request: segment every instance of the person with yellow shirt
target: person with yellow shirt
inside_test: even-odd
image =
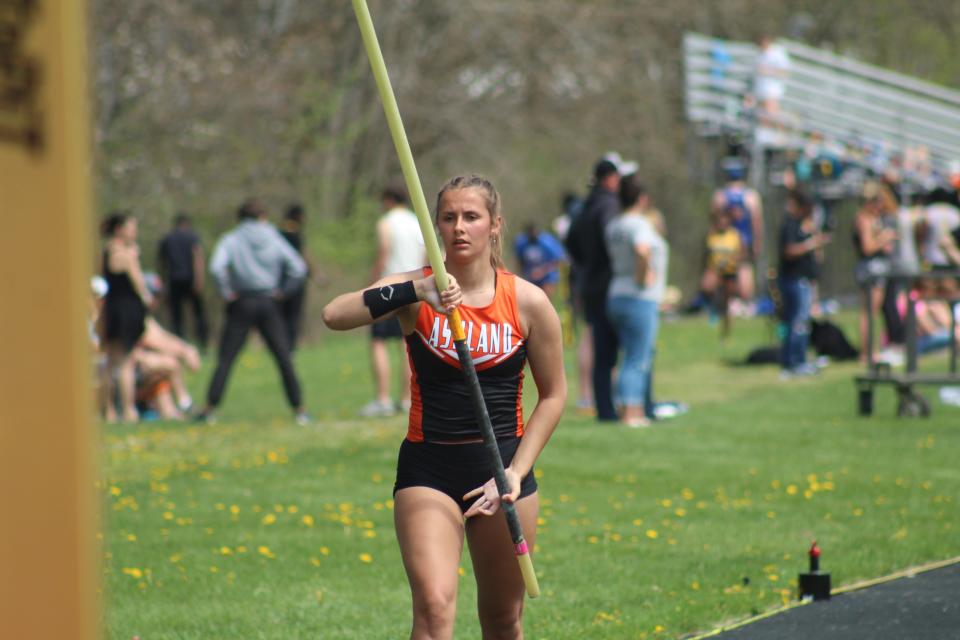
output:
[[[714,212],[711,228],[705,240],[705,267],[701,282],[701,294],[708,300],[713,300],[714,310],[721,318],[721,334],[725,339],[730,333],[729,299],[737,295],[737,274],[744,257],[744,248],[740,234],[733,226],[733,213],[728,207]]]

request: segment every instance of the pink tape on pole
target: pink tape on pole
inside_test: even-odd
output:
[[[525,540],[515,545],[515,549],[516,555],[526,555],[529,551],[529,549],[526,541]]]

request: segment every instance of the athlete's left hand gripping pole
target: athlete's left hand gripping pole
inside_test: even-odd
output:
[[[446,290],[449,281],[417,171],[370,14],[365,0],[352,0],[369,60],[381,98],[387,121],[425,243],[429,259],[439,291]],[[503,465],[465,335],[459,313],[456,309],[450,314],[449,322],[461,366],[472,395],[484,442],[487,449],[500,496],[509,492]],[[540,592],[529,551],[514,504],[501,502],[518,559],[528,595],[534,599]]]

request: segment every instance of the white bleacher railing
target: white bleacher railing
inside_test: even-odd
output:
[[[780,104],[788,135],[768,138],[770,146],[794,146],[808,134],[817,131],[846,144],[880,146],[891,152],[907,153],[911,149],[925,148],[934,168],[942,173],[950,162],[960,159],[960,92],[792,41],[780,40],[780,44],[790,56],[789,72],[784,82],[786,90]],[[702,135],[730,132],[751,133],[757,122],[743,106],[745,96],[750,94],[754,77],[758,47],[750,43],[726,41],[688,32],[684,38],[687,119],[699,125]]]

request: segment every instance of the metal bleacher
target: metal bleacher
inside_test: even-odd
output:
[[[960,91],[940,86],[789,40],[776,41],[789,53],[790,67],[785,83],[786,91],[781,103],[783,125],[777,135],[761,136],[752,111],[744,107],[744,97],[750,94],[759,48],[751,43],[722,40],[688,32],[684,37],[686,117],[697,126],[698,135],[708,136],[732,133],[751,135],[765,147],[797,148],[815,130],[840,143],[859,148],[878,147],[889,153],[906,153],[909,149],[923,148],[928,152],[934,171],[944,174],[950,162],[960,159]]]

